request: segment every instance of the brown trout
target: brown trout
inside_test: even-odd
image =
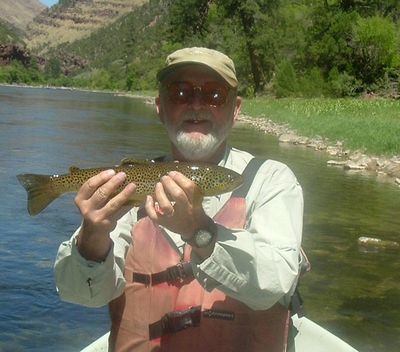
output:
[[[211,164],[196,162],[158,162],[124,159],[119,166],[82,169],[73,166],[69,169],[70,173],[61,175],[49,175],[23,174],[17,175],[18,180],[26,190],[28,195],[28,211],[31,216],[37,215],[53,201],[65,193],[78,191],[83,184],[90,178],[102,171],[109,169],[114,169],[116,173],[123,171],[127,175],[127,179],[123,185],[117,190],[116,194],[120,192],[128,183],[132,182],[136,184],[137,189],[129,201],[129,205],[136,206],[140,205],[145,199],[146,195],[150,195],[154,193],[155,186],[162,176],[167,174],[171,171],[178,171],[196,183],[199,187],[203,196],[212,196],[232,191],[241,185],[243,181],[241,175],[229,169]]]

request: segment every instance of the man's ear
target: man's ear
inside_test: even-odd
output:
[[[155,98],[156,110],[157,114],[161,122],[164,123],[161,111],[161,101],[160,96],[158,96]]]
[[[236,103],[234,108],[233,121],[234,122],[236,121],[240,114],[241,109],[242,99],[241,97],[237,96],[236,99]]]

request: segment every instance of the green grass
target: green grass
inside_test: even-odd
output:
[[[371,100],[359,99],[328,99],[324,98],[308,99],[282,99],[257,98],[244,101],[242,112],[253,117],[268,118],[277,123],[282,124],[286,123],[300,135],[310,137],[320,136],[328,139],[332,142],[337,141],[343,141],[345,147],[354,150],[360,149],[370,154],[387,156],[400,155],[400,101],[380,99]]]

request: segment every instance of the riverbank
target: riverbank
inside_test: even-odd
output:
[[[312,138],[304,136],[299,133],[287,123],[278,123],[264,116],[260,117],[251,116],[247,114],[240,114],[238,123],[246,123],[263,132],[277,136],[280,143],[285,143],[302,146],[326,153],[333,158],[327,162],[327,166],[334,167],[339,167],[356,172],[362,172],[370,174],[375,174],[379,180],[393,182],[400,187],[400,155],[392,156],[377,156],[359,149],[353,149],[346,147],[344,142],[337,140],[333,141],[325,136],[317,136]],[[143,99],[146,104],[154,104],[154,98],[152,95],[140,94],[127,94],[123,93],[118,95],[134,97]],[[244,106],[254,103],[256,100],[245,100]],[[399,144],[396,137],[394,143]],[[374,115],[375,111],[370,114]],[[294,98],[292,102],[296,101]]]
[[[327,166],[341,167],[345,169],[361,172],[366,172],[370,174],[375,174],[378,178],[383,179],[387,178],[391,182],[395,182],[400,188],[400,156],[386,157],[369,155],[359,150],[352,150],[345,148],[343,142],[339,141],[333,142],[321,136],[311,138],[299,135],[297,131],[293,129],[287,124],[279,124],[268,118],[262,117],[258,118],[247,115],[241,114],[238,120],[239,123],[245,123],[265,133],[274,135],[278,137],[280,143],[287,143],[295,145],[304,146],[311,148],[317,151],[325,152],[333,158],[327,162]]]
[[[362,172],[374,175],[380,180],[393,182],[400,187],[400,153],[388,156],[369,152],[368,148],[351,148],[348,143],[349,137],[355,135],[353,145],[357,145],[360,141],[368,147],[373,144],[374,149],[383,150],[380,146],[384,143],[399,148],[400,121],[397,117],[400,106],[398,101],[389,102],[397,105],[389,109],[378,101],[380,111],[376,109],[371,111],[365,110],[365,106],[373,105],[364,99],[345,100],[346,104],[340,99],[335,100],[317,99],[290,99],[273,100],[264,98],[244,99],[244,111],[239,118],[239,122],[248,124],[261,131],[278,137],[280,143],[286,143],[303,146],[326,153],[333,158],[326,163],[331,167],[339,167],[356,172]],[[21,85],[26,88],[38,88],[83,91],[106,93],[133,98],[142,99],[147,105],[154,105],[154,98],[157,93],[153,91],[142,92],[95,91],[88,89],[61,87],[42,87]],[[326,101],[330,101],[331,105],[328,118],[324,115],[320,119]],[[308,137],[303,133],[298,131],[293,125],[298,125],[307,132],[313,131],[314,137]],[[276,108],[277,104],[285,107],[284,109]],[[361,137],[363,130],[368,132]],[[0,84],[6,86],[18,86],[16,85]],[[338,124],[342,129],[336,130]],[[372,116],[369,120],[365,115]],[[347,139],[345,144],[341,139]],[[396,123],[391,126],[392,120]],[[357,116],[361,113],[365,116]],[[396,115],[394,118],[393,110]]]

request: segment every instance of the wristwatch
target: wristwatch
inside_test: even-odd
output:
[[[210,218],[209,217],[209,221],[206,227],[198,229],[194,234],[193,236],[188,239],[184,239],[184,241],[193,247],[199,248],[203,248],[208,246],[208,245],[212,243],[212,242],[216,236],[217,232],[217,228],[215,222]]]

